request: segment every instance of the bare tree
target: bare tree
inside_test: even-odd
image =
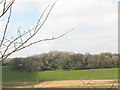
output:
[[[28,44],[28,40],[29,41],[39,32],[41,28],[45,23],[46,22],[48,17],[57,1],[57,0],[51,5],[49,4],[43,11],[34,28],[30,29],[31,30],[26,30],[26,31],[21,33],[20,28],[17,30],[18,36],[11,39],[7,37],[6,33],[8,29],[8,26],[10,21],[12,10],[12,6],[15,0],[11,0],[6,6],[6,0],[2,0],[0,3],[0,4],[4,3],[3,5],[3,9],[1,14],[0,15],[0,19],[9,9],[9,14],[7,20],[7,22],[3,31],[3,34],[1,39],[0,40],[0,61],[3,61],[9,56],[15,52],[16,52],[32,45],[43,41],[54,40],[60,38],[64,36],[72,30],[74,29],[69,30],[63,34],[59,36],[55,37],[40,39],[42,40],[37,40],[33,42],[29,42]]]

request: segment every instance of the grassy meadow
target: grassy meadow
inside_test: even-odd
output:
[[[40,81],[46,81],[61,80],[89,80],[104,79],[116,79],[118,74],[118,68],[114,68],[98,69],[94,69],[78,70],[74,70],[66,71],[62,70],[50,71],[46,71],[30,72],[20,72],[11,70],[8,66],[4,66],[3,69],[2,74],[3,82],[26,82],[39,80]]]

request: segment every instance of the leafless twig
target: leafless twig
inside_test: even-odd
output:
[[[114,80],[110,88],[106,89],[108,90],[112,89],[114,86],[117,80]]]
[[[4,3],[3,8],[3,9],[0,13],[0,18],[8,11],[15,1],[16,0],[11,0],[7,5],[7,1],[5,0],[1,0],[0,3],[0,4]]]

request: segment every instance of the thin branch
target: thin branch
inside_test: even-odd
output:
[[[0,18],[4,15],[13,4],[15,0],[12,0],[8,3],[10,4],[7,4],[6,8],[4,5],[3,8],[2,14],[0,14]],[[1,3],[3,2],[2,0]]]
[[[60,38],[64,36],[68,33],[74,29],[72,29],[63,34],[57,37],[54,37],[46,39],[40,40],[30,43],[30,44],[16,50],[18,51],[22,49],[30,46],[37,43],[44,41],[55,40]]]
[[[112,84],[110,88],[106,89],[108,90],[112,89],[114,86],[116,82],[116,79]]]
[[[29,33],[35,29],[37,28],[35,27],[38,27],[40,21],[43,16],[43,15],[48,8],[50,6],[48,5],[45,9],[40,17],[40,19],[38,21],[36,26],[32,29],[25,32],[11,41],[5,50],[4,53],[5,54],[8,48],[16,41],[21,37],[22,37],[28,33]],[[33,35],[30,35],[30,37],[33,37]],[[35,34],[35,33],[34,32],[34,34]]]
[[[3,53],[2,59],[3,58],[2,60],[6,58],[13,53],[17,51],[18,51],[18,49],[22,48],[20,47],[24,48],[25,47],[21,47],[28,42],[32,37],[34,37],[44,24],[46,21],[48,17],[54,6],[57,1],[57,0],[53,3],[53,4],[45,17],[45,18],[41,24],[40,23],[41,19],[44,15],[44,14],[48,8],[49,6],[48,4],[48,6],[43,12],[38,21],[36,27],[35,25],[35,29],[34,27],[31,31],[29,30],[21,35],[21,34],[16,38],[10,42],[9,43],[4,52]],[[22,38],[22,36],[26,35],[26,34],[31,32],[32,31],[34,30],[34,33],[31,35],[29,35],[31,36],[24,41],[22,41],[22,45],[21,43],[17,48],[16,45],[14,42],[17,41],[17,40]],[[15,47],[15,49],[14,50],[7,54],[6,53],[9,48],[13,43]],[[9,18],[8,20],[8,24],[7,22],[6,26],[3,37],[1,43],[1,47],[4,40],[6,33],[7,27],[9,22]],[[52,40],[57,38],[53,38],[51,39],[45,39],[44,41],[48,40]],[[42,41],[44,40],[40,40],[39,42]],[[61,37],[64,35],[60,36]],[[36,43],[39,41],[35,42]],[[33,44],[32,42],[31,45]],[[8,4],[8,6],[9,6],[9,5]],[[11,13],[10,14],[11,16]]]
[[[72,29],[63,34],[57,37],[55,37],[47,39],[39,40],[35,42],[31,43],[30,44],[20,48],[20,47],[18,49],[18,47],[10,53],[7,54],[3,56],[5,57],[3,58],[2,61],[6,59],[7,57],[13,53],[21,50],[34,44],[44,41],[54,40],[60,38],[64,36],[68,33],[74,29]],[[19,45],[21,46],[23,45]]]
[[[23,42],[20,31],[20,26],[18,30],[18,34],[20,37],[21,43],[23,43]]]
[[[4,0],[3,10],[3,14],[4,13],[6,5],[6,0]]]
[[[90,85],[92,88],[96,89],[95,85],[92,83],[90,83]],[[93,86],[91,86],[91,85],[92,85]]]
[[[5,38],[6,41],[11,42],[9,39]]]
[[[7,21],[4,32],[0,45],[0,47],[1,47],[4,41],[6,34],[6,33],[8,26],[10,20],[12,7],[10,7],[10,11]]]
[[[0,3],[1,4],[4,0],[1,0]]]
[[[57,0],[56,0],[51,7],[45,18],[43,22],[39,27],[37,30],[35,30],[35,32],[28,38],[20,45],[13,51],[9,54],[8,55],[12,54],[11,53],[16,51],[17,50],[26,43],[33,37],[35,36],[42,26],[43,26],[47,19],[49,15],[55,4]],[[7,50],[12,43],[21,37],[21,34],[20,36],[11,42],[6,49],[3,54],[6,55],[4,54],[8,51]],[[36,27],[34,28],[36,29],[41,19],[41,17],[43,17],[44,14],[48,7],[43,11],[43,13],[37,23]],[[28,32],[29,34],[29,31]],[[25,35],[25,34],[24,33],[24,35]]]
[[[45,9],[41,15],[34,29],[34,34],[36,31],[37,26],[38,27],[40,22],[46,11],[50,5],[50,3]]]
[[[83,80],[81,78],[80,82],[81,81],[85,87],[87,87]]]

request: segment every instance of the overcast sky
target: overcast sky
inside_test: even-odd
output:
[[[31,41],[34,41],[38,39],[45,38],[53,37],[60,35],[73,28],[75,28],[75,29],[62,38],[52,41],[48,41],[39,43],[20,51],[13,54],[11,57],[17,57],[30,56],[36,54],[38,54],[55,50],[62,51],[69,51],[73,52],[82,53],[88,52],[93,53],[110,52],[117,53],[118,51],[118,0],[58,0],[51,13],[47,21],[40,31]],[[11,18],[11,22],[9,26],[9,32],[13,37],[16,34],[15,29],[17,30],[18,27],[21,27],[21,31],[24,31],[34,27],[39,17],[44,9],[48,4],[52,4],[55,0],[16,0],[13,6],[12,16]],[[4,16],[0,22],[0,31],[4,25],[4,20],[5,22]]]

